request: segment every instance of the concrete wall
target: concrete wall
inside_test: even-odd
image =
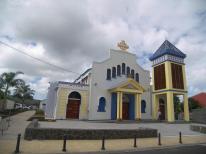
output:
[[[6,100],[6,108],[4,109],[14,109],[15,102],[11,100]]]
[[[121,77],[117,76],[116,78],[112,78],[111,80],[106,80],[107,74],[107,70],[108,68],[112,69],[112,67],[117,67],[117,65],[122,65],[122,63],[126,63],[126,67],[129,66],[131,72],[131,68],[135,70],[135,73],[139,73],[139,81],[140,85],[147,91],[143,93],[142,97],[146,102],[146,113],[141,115],[143,119],[147,119],[151,118],[151,103],[150,82],[150,73],[138,65],[136,59],[136,55],[128,52],[127,51],[115,50],[111,49],[110,52],[110,58],[102,62],[94,62],[92,67],[91,74],[90,92],[89,109],[89,118],[90,120],[103,119],[111,119],[111,98],[110,94],[107,89],[109,89],[127,80],[127,79],[126,75],[121,75]],[[99,100],[100,97],[105,97],[106,99],[106,112],[97,112]]]
[[[57,97],[58,83],[50,83],[50,87],[48,88],[48,92],[46,105],[45,112],[45,119],[55,119],[55,117],[56,103]]]

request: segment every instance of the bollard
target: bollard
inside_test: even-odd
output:
[[[136,135],[135,134],[134,141],[134,147],[137,147],[136,139]]]
[[[182,135],[180,131],[179,134],[179,143],[182,144]]]
[[[65,152],[66,152],[66,144],[67,136],[65,134],[63,137],[63,147],[62,151]]]
[[[21,134],[18,134],[16,147],[15,154],[19,153],[19,149],[20,145]]]
[[[102,146],[101,150],[105,150],[105,137],[103,135],[102,142]]]
[[[159,132],[158,137],[158,145],[161,146],[161,134]]]

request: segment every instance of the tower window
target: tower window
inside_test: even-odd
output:
[[[154,80],[155,90],[162,89],[166,88],[166,84],[165,71],[165,66],[166,65],[162,64],[161,65],[154,67]]]
[[[130,74],[130,67],[127,66],[127,78]]]
[[[119,65],[117,65],[117,76],[121,76],[121,66]]]
[[[116,67],[112,67],[112,78],[116,78]]]
[[[137,72],[135,75],[135,79],[138,83],[139,81],[139,74]]]
[[[172,82],[173,88],[182,89],[184,89],[183,78],[182,66],[177,64],[171,63],[172,78]]]
[[[107,69],[107,80],[111,80],[111,69]]]
[[[134,74],[135,72],[132,68],[131,72],[131,76],[134,80]]]
[[[126,75],[125,74],[125,63],[122,63],[122,74]]]
[[[102,97],[99,99],[99,103],[97,112],[105,112],[106,100],[104,97]]]

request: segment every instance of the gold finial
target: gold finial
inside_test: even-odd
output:
[[[129,49],[129,47],[124,40],[120,40],[122,41],[118,43],[117,46],[122,50],[127,51],[125,50]]]

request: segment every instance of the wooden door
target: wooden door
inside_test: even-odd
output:
[[[124,120],[128,120],[129,118],[129,103],[127,102],[123,102],[122,111],[122,119]]]
[[[161,113],[160,118],[160,120],[165,120],[165,104],[160,104],[159,108]]]
[[[79,112],[80,104],[80,100],[69,100],[67,106],[67,113],[66,117],[68,118],[75,119],[79,119]]]

